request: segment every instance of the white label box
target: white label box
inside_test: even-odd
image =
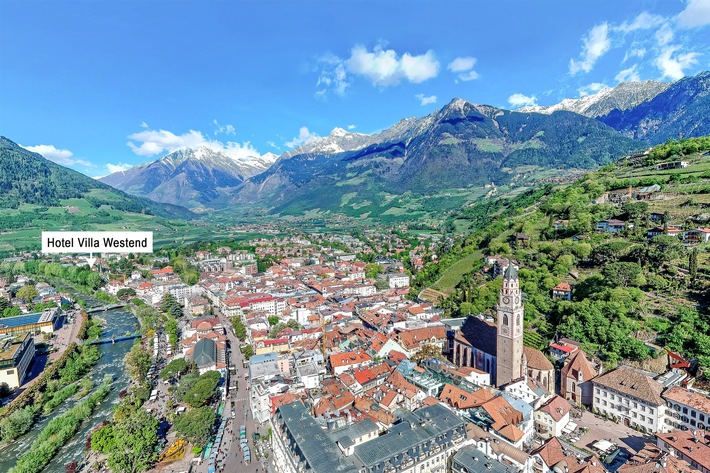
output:
[[[153,253],[153,232],[131,232],[109,231],[72,231],[60,232],[42,232],[42,252],[47,254],[60,253]]]

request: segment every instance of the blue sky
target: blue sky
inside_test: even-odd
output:
[[[0,5],[0,135],[94,177],[155,159],[179,147],[205,145],[224,150],[234,157],[270,152],[279,154],[315,136],[327,135],[335,126],[367,134],[388,127],[404,117],[427,115],[456,97],[509,109],[528,104],[548,105],[626,80],[655,79],[668,81],[710,69],[710,0],[626,1],[455,1],[223,1],[65,1],[1,0]]]

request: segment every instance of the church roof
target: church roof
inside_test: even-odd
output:
[[[550,371],[554,370],[554,367],[544,354],[539,350],[526,346],[523,347],[524,352],[527,362],[527,367],[533,369],[541,371]]]
[[[516,266],[512,263],[508,265],[504,274],[504,279],[510,280],[511,279],[518,279],[517,270],[515,267]]]
[[[492,356],[496,356],[497,350],[497,329],[496,325],[485,321],[473,316],[469,316],[461,328],[461,333],[467,342],[477,349]]]

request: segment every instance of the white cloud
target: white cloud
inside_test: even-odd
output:
[[[457,74],[457,79],[464,81],[476,80],[479,76],[477,72],[473,68],[478,60],[474,57],[466,56],[468,57],[458,57],[448,64],[447,69]]]
[[[626,62],[628,59],[636,57],[641,59],[642,58],[646,55],[647,50],[645,48],[639,47],[641,48],[633,48],[627,51],[622,62]]]
[[[615,77],[616,82],[637,82],[641,80],[640,76],[637,70],[637,64],[635,64],[631,67],[620,71]]]
[[[206,147],[215,151],[223,153],[233,159],[238,160],[261,155],[249,142],[242,143],[227,141],[226,143],[216,140],[207,140],[200,131],[190,130],[180,136],[166,130],[147,130],[129,135],[127,144],[136,155],[143,156],[153,156],[162,153],[167,153],[182,149]]]
[[[605,88],[609,86],[605,85],[607,84],[596,82],[589,84],[578,89],[579,96],[585,96],[590,95],[596,93]]]
[[[142,121],[140,125],[141,128],[147,129],[150,126],[144,121]]]
[[[683,28],[695,28],[708,25],[710,24],[710,0],[689,0],[686,7],[676,18],[678,25]]]
[[[347,129],[350,130],[354,130],[356,127],[356,125],[352,124],[351,124],[347,126]]]
[[[131,140],[141,142],[138,146],[134,143],[130,141],[127,144],[135,154],[142,156],[152,156],[165,151],[170,152],[180,149],[191,148],[197,148],[205,145],[207,141],[199,131],[192,130],[181,135],[176,135],[168,130],[149,130],[132,134],[127,137]]]
[[[301,127],[299,130],[299,135],[288,142],[284,143],[284,145],[290,148],[295,148],[303,145],[311,141],[320,137],[319,135],[314,132],[310,132],[307,127]]]
[[[73,154],[71,151],[64,149],[59,149],[52,145],[48,145],[40,144],[42,145],[30,146],[21,146],[24,148],[32,152],[40,154],[45,158],[56,163],[66,166],[82,165],[88,167],[94,167],[93,164],[85,160],[73,158]]]
[[[464,73],[462,73],[457,76],[459,80],[465,81],[469,81],[477,79],[479,75],[475,70],[471,70],[471,71]]]
[[[669,23],[665,23],[656,31],[655,36],[659,46],[665,45],[669,43],[673,40],[674,36],[674,32],[668,24]]]
[[[109,163],[108,162],[105,166],[106,170],[111,174],[118,172],[122,172],[127,170],[134,166],[131,166],[133,165],[122,163],[115,164]]]
[[[425,96],[425,95],[420,93],[415,95],[416,99],[420,101],[420,105],[424,106],[430,104],[436,103],[438,98],[434,95],[429,96]]]
[[[644,29],[648,29],[657,27],[665,21],[663,17],[646,12],[642,12],[630,23],[625,21],[613,29],[626,33]]]
[[[583,49],[579,60],[570,59],[569,68],[569,72],[574,75],[582,71],[586,73],[590,72],[597,60],[607,52],[611,46],[611,42],[609,36],[609,27],[608,23],[604,22],[592,28],[583,40]]]
[[[231,124],[223,125],[220,124],[216,118],[212,121],[216,128],[214,132],[215,135],[220,134],[228,134],[235,135],[236,133],[235,127]]]
[[[316,96],[323,97],[330,91],[332,91],[339,95],[343,95],[350,85],[345,65],[342,59],[332,53],[328,53],[318,58],[318,64],[316,68],[320,72],[316,85],[320,89],[316,92]]]
[[[691,52],[675,54],[681,47],[678,45],[669,45],[663,49],[655,61],[655,65],[662,73],[662,78],[668,78],[674,80],[678,80],[685,76],[684,70],[698,63],[699,52]]]
[[[461,72],[468,71],[473,68],[477,61],[477,59],[473,57],[467,56],[469,57],[458,57],[448,64],[447,69],[453,72]]]
[[[371,52],[361,45],[357,45],[351,51],[351,55],[345,62],[348,72],[367,77],[375,87],[385,87],[399,84],[403,79],[413,83],[420,83],[437,76],[439,71],[439,63],[435,57],[434,52],[430,50],[421,55],[413,55],[406,52],[400,56],[392,49],[385,50],[381,45],[377,45]]]
[[[278,150],[280,150],[280,147],[276,145],[277,144],[273,141],[267,141],[267,145]]]
[[[519,93],[515,93],[508,98],[508,102],[512,107],[517,108],[525,106],[532,106],[537,105],[537,98],[534,96],[527,96],[523,94]]]

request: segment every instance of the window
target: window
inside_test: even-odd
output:
[[[705,415],[702,413],[700,413],[699,416],[699,420],[701,421],[705,421]]]
[[[692,410],[691,409],[690,416],[691,414],[691,418],[696,418],[696,411]]]
[[[683,414],[687,414],[688,413],[688,409],[687,407],[683,407],[682,410]]]

